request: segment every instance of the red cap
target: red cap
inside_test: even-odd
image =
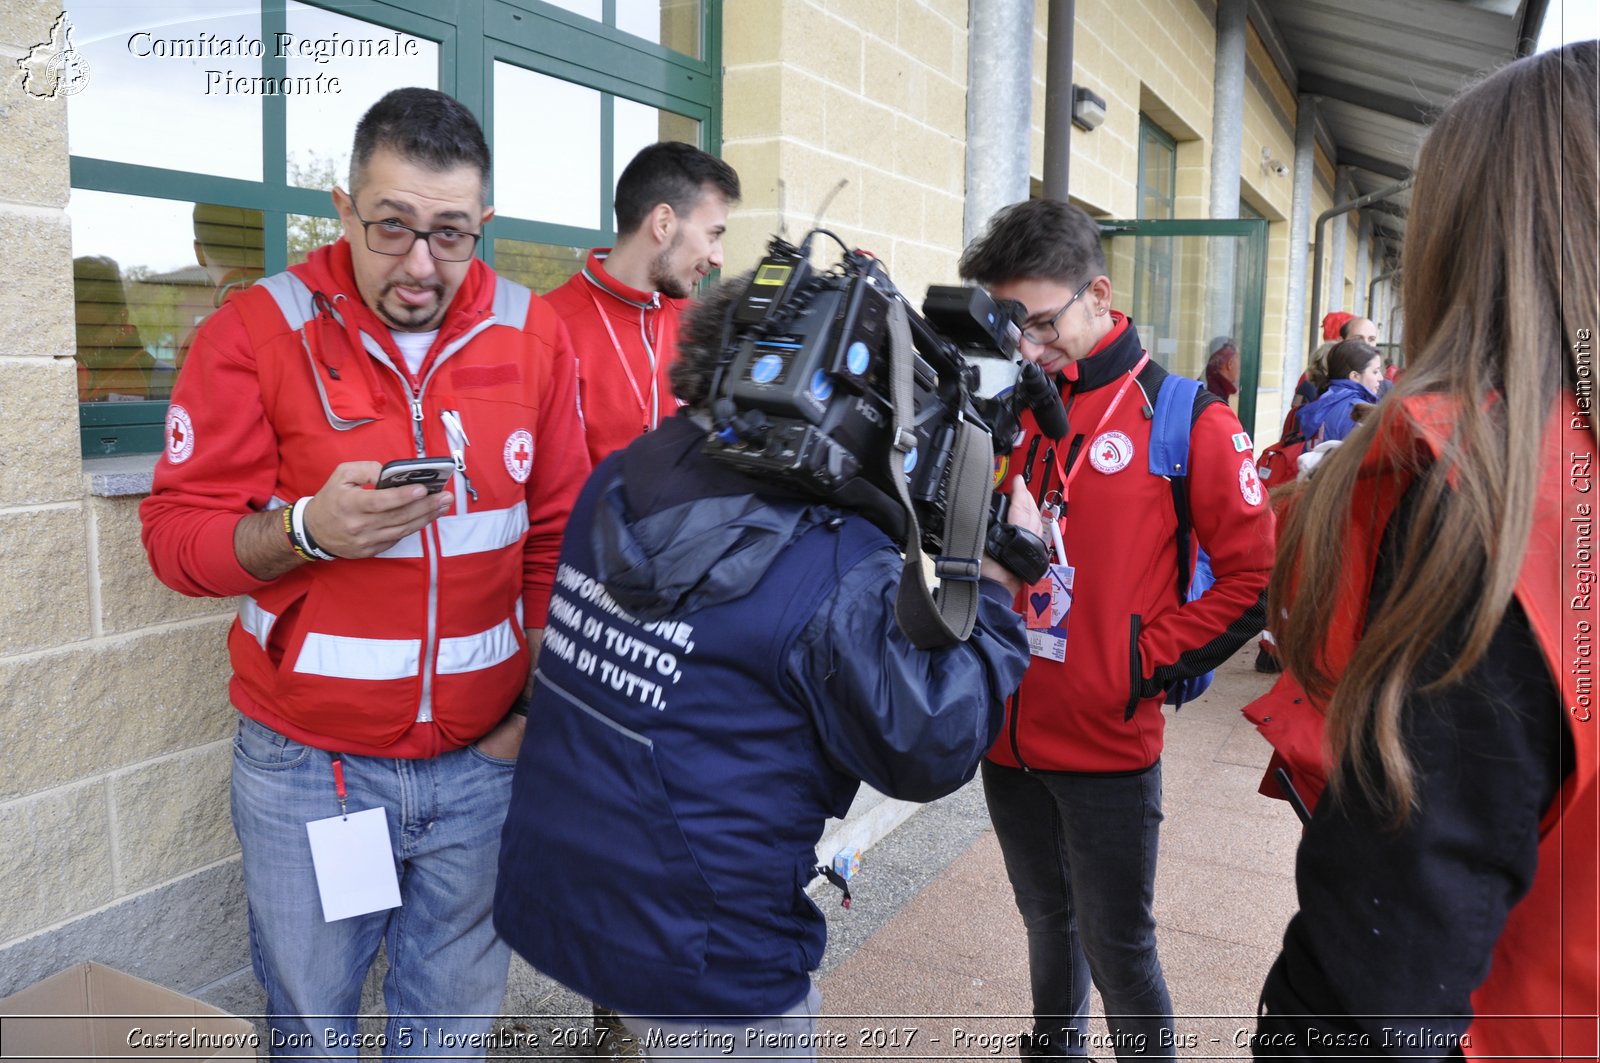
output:
[[[1344,325],[1353,319],[1356,315],[1341,311],[1334,311],[1325,315],[1322,321],[1323,339],[1329,341],[1336,341],[1342,338],[1340,332]]]

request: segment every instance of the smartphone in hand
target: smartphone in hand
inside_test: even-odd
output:
[[[376,485],[378,489],[416,485],[425,486],[430,494],[440,492],[450,481],[456,470],[455,461],[449,457],[423,457],[396,460],[386,463],[382,468]]]

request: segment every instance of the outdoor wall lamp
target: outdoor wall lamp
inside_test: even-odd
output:
[[[1072,124],[1085,131],[1092,131],[1104,122],[1106,115],[1106,101],[1084,86],[1074,86],[1071,112]]]

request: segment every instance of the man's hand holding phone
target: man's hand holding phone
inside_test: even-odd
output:
[[[455,497],[443,488],[455,468],[450,458],[436,459],[406,459],[383,466],[374,461],[344,462],[335,468],[327,481],[307,505],[304,518],[308,530],[321,548],[340,558],[363,558],[379,554],[406,536],[426,526],[450,509]]]

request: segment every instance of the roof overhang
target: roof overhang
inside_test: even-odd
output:
[[[1313,99],[1320,123],[1332,143],[1333,164],[1348,177],[1354,198],[1378,191],[1410,176],[1419,144],[1434,116],[1467,86],[1508,62],[1532,52],[1549,0],[1250,0],[1250,15],[1284,78],[1299,97]],[[1410,191],[1393,198],[1377,231],[1385,245],[1383,258],[1398,254]]]

